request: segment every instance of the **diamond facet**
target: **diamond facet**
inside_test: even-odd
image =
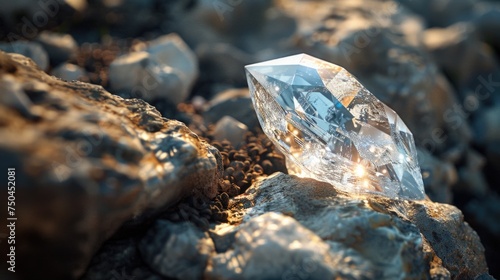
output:
[[[246,66],[247,80],[256,112],[264,132],[286,156],[289,172],[327,182],[343,190],[353,192],[371,192],[380,193],[390,197],[400,197],[412,199],[423,199],[425,195],[420,169],[417,160],[417,154],[412,134],[397,114],[373,95],[342,67],[304,54],[300,54]]]

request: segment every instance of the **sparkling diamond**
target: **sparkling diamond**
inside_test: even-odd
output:
[[[412,199],[424,199],[423,183],[417,159],[417,154],[412,134],[404,123],[394,111],[380,101],[364,87],[349,73],[341,67],[304,54],[300,54],[246,66],[247,79],[255,109],[264,132],[285,155],[290,172],[328,182],[343,190],[353,192],[371,192],[380,193],[390,197],[400,197]]]

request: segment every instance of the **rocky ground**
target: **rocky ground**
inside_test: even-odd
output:
[[[16,274],[1,272],[2,279],[277,279],[486,279],[500,276],[497,264],[500,257],[500,201],[497,175],[500,170],[500,72],[498,61],[500,46],[500,5],[495,1],[391,1],[387,0],[353,1],[222,1],[202,0],[152,1],[57,0],[4,2],[0,14],[0,50],[22,54],[0,53],[0,150],[2,170],[16,166],[17,236]],[[411,201],[345,193],[327,184],[288,175],[284,158],[261,131],[251,103],[243,70],[245,64],[303,52],[344,66],[380,99],[397,111],[414,134],[428,200]],[[6,242],[0,242],[1,252],[7,252]],[[5,191],[0,197],[7,202]]]

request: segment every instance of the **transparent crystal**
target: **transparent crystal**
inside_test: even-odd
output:
[[[400,197],[412,199],[424,199],[423,183],[417,159],[417,154],[412,134],[404,123],[394,111],[380,101],[364,87],[349,73],[341,67],[304,54],[300,54],[246,66],[247,80],[256,112],[264,132],[286,156],[289,172],[327,182],[343,190],[353,192],[376,192],[391,197]]]

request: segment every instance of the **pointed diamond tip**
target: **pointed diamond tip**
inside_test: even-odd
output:
[[[425,195],[413,137],[403,122],[395,112],[380,101],[343,68],[333,64],[302,53],[245,66],[250,91],[255,110],[264,132],[285,155],[289,172],[323,181],[328,182],[345,191],[358,192],[378,193],[391,197],[399,197],[411,199],[423,199]]]

